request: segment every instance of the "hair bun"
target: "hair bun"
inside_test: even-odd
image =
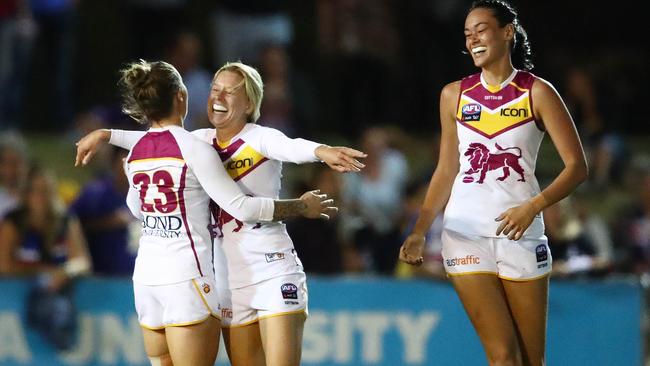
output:
[[[149,120],[157,120],[168,116],[172,109],[175,93],[182,89],[182,80],[176,69],[171,65],[162,61],[150,62],[141,60],[127,65],[127,67],[121,70],[121,77],[118,83],[123,98],[122,111],[140,123],[145,123]]]
[[[143,88],[149,82],[151,73],[151,68],[150,64],[143,60],[140,60],[139,62],[131,64],[124,74],[124,81],[130,88],[137,89]]]

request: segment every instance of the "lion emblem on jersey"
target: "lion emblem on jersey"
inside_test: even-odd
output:
[[[239,232],[242,228],[243,226],[243,222],[235,218],[227,212],[224,210],[220,208],[219,210],[217,223],[217,227],[220,229],[221,233],[220,237],[223,237],[223,228],[224,226],[232,221],[234,221],[236,227],[231,231],[235,232]]]
[[[208,225],[208,229],[210,233],[212,239],[219,238],[223,238],[223,226],[233,221],[235,222],[235,228],[231,231],[235,232],[239,232],[243,227],[243,222],[235,218],[224,210],[213,201],[211,200],[209,205],[209,209],[210,213],[213,218],[214,222]]]
[[[471,143],[464,154],[468,158],[471,168],[463,173],[466,175],[463,179],[463,183],[470,183],[474,181],[473,174],[479,174],[479,178],[475,183],[482,184],[488,172],[501,169],[503,175],[496,180],[503,181],[510,176],[510,169],[514,170],[521,177],[516,181],[525,182],[524,171],[519,162],[522,155],[519,147],[513,147],[503,148],[497,143],[495,146],[499,153],[491,153],[487,147],[480,143]],[[503,151],[512,150],[517,150],[517,154]]]

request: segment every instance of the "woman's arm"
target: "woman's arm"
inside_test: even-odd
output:
[[[66,220],[65,238],[65,242],[68,252],[67,258],[66,262],[51,269],[48,274],[48,279],[47,286],[50,291],[57,292],[72,279],[81,275],[90,274],[92,267],[92,263],[85,239],[83,235],[80,222],[76,217],[72,216]]]
[[[116,130],[99,129],[88,134],[82,138],[76,143],[77,151],[75,161],[75,166],[83,166],[87,165],[100,147],[106,143],[129,150],[133,147],[146,132],[142,131]]]
[[[588,177],[588,168],[587,163],[581,142],[574,123],[563,101],[555,89],[547,82],[538,78],[533,85],[532,96],[536,102],[534,112],[543,124],[554,144],[564,164],[564,168],[552,183],[537,196],[531,200],[538,212],[544,208],[557,202],[569,195],[581,183]]]
[[[92,269],[92,262],[85,238],[79,220],[74,216],[67,219],[66,240],[68,251],[68,258],[63,267],[64,272],[70,277],[74,277],[85,274],[89,274]]]
[[[460,90],[460,82],[455,82],[445,86],[442,91],[440,99],[440,110],[441,132],[440,152],[437,166],[433,174],[422,206],[417,220],[412,231],[403,244],[400,250],[400,260],[412,264],[422,264],[423,260],[422,253],[424,247],[425,235],[436,217],[446,205],[451,193],[453,182],[460,168],[458,147],[459,143],[456,128],[456,106]]]
[[[252,197],[245,195],[239,187],[228,175],[217,153],[209,144],[198,142],[192,145],[192,152],[185,157],[187,163],[194,173],[203,188],[210,198],[228,213],[239,220],[251,222],[264,221],[280,221],[292,217],[304,216],[310,218],[329,218],[329,215],[336,211],[336,207],[332,206],[333,200],[327,199],[327,195],[315,191],[307,192],[299,199],[279,200],[263,197]]]
[[[367,157],[365,153],[348,147],[333,147],[308,140],[300,138],[289,138],[280,131],[269,128],[264,128],[261,140],[260,152],[269,158],[280,161],[300,164],[319,160],[325,163],[332,169],[341,173],[358,171],[365,166],[356,159]]]
[[[502,222],[497,229],[496,235],[505,234],[512,240],[517,240],[521,238],[533,219],[545,208],[559,201],[567,196],[582,182],[588,177],[588,167],[582,146],[573,121],[564,103],[558,93],[549,83],[544,80],[537,78],[534,83],[531,91],[531,95],[535,101],[534,110],[536,117],[544,126],[552,140],[564,164],[564,168],[551,184],[540,193],[521,205],[505,211],[496,220]]]

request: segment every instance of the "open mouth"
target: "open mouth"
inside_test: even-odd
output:
[[[472,52],[474,55],[478,55],[484,53],[487,49],[487,47],[485,46],[478,46],[473,48],[472,47]]]
[[[227,112],[228,110],[225,106],[215,103],[212,106],[212,110],[215,112]]]

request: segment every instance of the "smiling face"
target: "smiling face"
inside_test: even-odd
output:
[[[500,26],[491,9],[483,8],[476,8],[467,15],[464,32],[465,36],[466,48],[474,62],[475,66],[483,68],[503,58],[510,56],[510,44],[512,41],[514,33],[514,28],[512,24],[508,24],[503,27]]]
[[[240,129],[245,125],[252,110],[251,104],[245,90],[244,79],[242,75],[234,71],[223,70],[217,74],[213,80],[208,101],[208,116],[211,123],[217,130],[226,129],[235,130]]]

